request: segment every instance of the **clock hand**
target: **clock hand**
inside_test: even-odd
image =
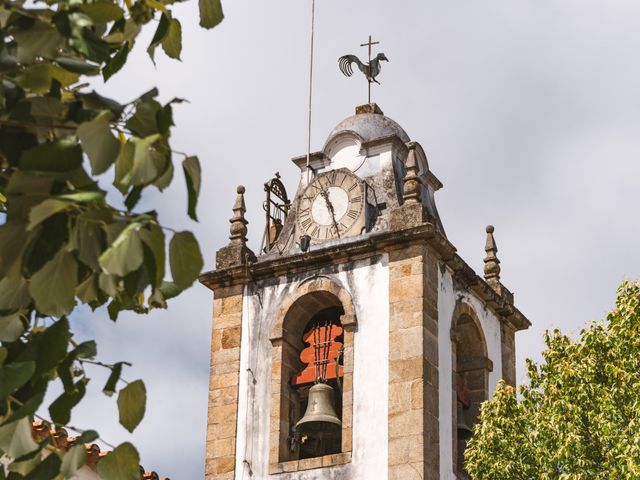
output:
[[[336,219],[335,218],[335,213],[334,208],[329,198],[329,194],[326,190],[322,189],[321,192],[322,197],[324,198],[327,205],[327,207],[331,215],[332,221],[338,237],[340,240],[340,235],[339,230]]]

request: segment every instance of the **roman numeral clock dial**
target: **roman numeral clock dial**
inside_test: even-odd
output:
[[[364,187],[362,181],[347,169],[339,169],[317,175],[305,190],[298,205],[297,220],[300,235],[309,235],[314,243],[336,239],[360,233],[360,229],[364,226],[363,221],[365,198]]]

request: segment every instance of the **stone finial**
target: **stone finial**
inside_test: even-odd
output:
[[[229,237],[231,245],[246,245],[247,240],[246,235],[248,230],[247,227],[248,222],[244,217],[246,210],[244,199],[245,187],[241,185],[237,187],[237,197],[233,209],[233,217],[229,220],[231,224],[230,229],[230,235]]]
[[[494,287],[500,284],[500,262],[496,254],[498,250],[496,244],[493,234],[495,226],[489,225],[485,228],[487,234],[485,248],[486,256],[484,259],[484,279],[493,287]]]
[[[404,189],[403,196],[405,204],[421,203],[421,186],[418,174],[418,168],[415,151],[416,146],[416,142],[411,142],[407,145],[409,149],[406,164],[406,173],[404,179]]]
[[[248,222],[245,218],[246,209],[244,200],[245,186],[238,186],[236,200],[233,207],[233,214],[230,220],[230,243],[216,252],[216,269],[223,269],[248,264],[256,260],[255,254],[246,246],[247,240],[247,226]]]

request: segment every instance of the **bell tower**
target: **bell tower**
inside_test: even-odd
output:
[[[500,380],[515,384],[515,332],[531,325],[514,305],[512,293],[500,282],[500,269],[493,227],[487,227],[484,276],[479,276],[465,263],[447,237],[435,203],[435,193],[443,186],[431,170],[424,149],[374,104],[365,104],[336,126],[319,152],[292,159],[301,172],[298,187],[290,202],[278,177],[266,184],[267,227],[259,253],[247,248],[244,188],[239,186],[230,225],[230,243],[216,253],[216,270],[203,274],[200,281],[214,292],[212,346],[205,479],[360,480],[466,479],[462,457],[482,403]]]

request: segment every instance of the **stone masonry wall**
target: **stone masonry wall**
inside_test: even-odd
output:
[[[239,377],[240,363],[240,350],[243,294],[244,286],[238,286],[219,288],[214,291],[214,301],[211,366],[206,445],[205,480],[230,480],[234,479]]]
[[[515,347],[515,329],[510,325],[505,322],[501,322],[501,347],[502,353],[502,376],[506,383],[515,387],[516,383]]]
[[[425,244],[389,251],[389,289],[390,313],[389,336],[389,411],[388,415],[389,441],[389,480],[404,480],[439,479],[438,369],[438,314],[437,309],[438,283],[437,262],[435,256]]]

